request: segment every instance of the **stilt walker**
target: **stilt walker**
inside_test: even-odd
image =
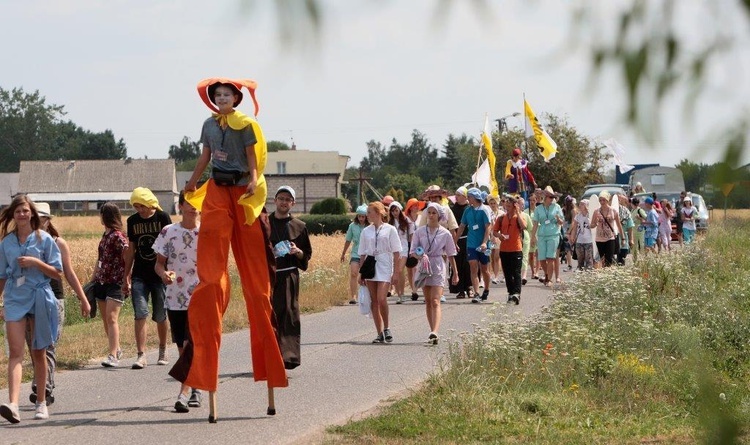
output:
[[[229,304],[230,284],[227,268],[230,244],[236,261],[250,326],[251,354],[255,381],[268,381],[268,415],[275,415],[274,388],[289,386],[272,321],[271,292],[275,276],[275,263],[269,237],[270,231],[266,210],[267,186],[263,175],[268,150],[258,121],[235,110],[243,98],[241,88],[247,88],[253,101],[256,115],[259,107],[255,97],[256,82],[250,80],[235,80],[224,78],[209,78],[200,82],[197,87],[200,98],[215,113],[204,122],[201,138],[203,148],[191,178],[185,186],[186,199],[203,213],[197,255],[197,267],[200,284],[195,289],[188,310],[189,341],[182,355],[169,373],[172,377],[192,387],[209,391],[209,422],[214,423],[218,420],[217,398],[219,361],[223,316]],[[210,160],[212,166],[210,179],[198,191],[195,186]]]

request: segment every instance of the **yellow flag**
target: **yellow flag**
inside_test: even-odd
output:
[[[489,165],[491,186],[490,195],[498,195],[498,185],[496,180],[495,171],[496,158],[495,157],[492,145],[491,131],[488,117],[486,114],[485,119],[484,127],[481,138],[486,151],[487,159]]]
[[[528,102],[524,100],[525,115],[527,120],[526,136],[528,137],[533,136],[536,142],[541,154],[546,162],[549,162],[557,154],[557,145],[553,139],[549,135],[536,117]]]

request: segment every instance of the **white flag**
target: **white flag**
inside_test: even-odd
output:
[[[487,158],[483,162],[472,176],[472,182],[480,186],[485,186],[488,190],[492,190],[491,173],[490,167]]]
[[[621,173],[626,173],[634,168],[634,166],[626,164],[624,160],[625,148],[618,142],[613,138],[603,141],[603,144],[613,152],[613,158],[616,164],[619,168]]]

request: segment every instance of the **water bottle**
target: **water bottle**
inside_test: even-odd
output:
[[[484,254],[488,257],[492,256],[491,255],[491,251],[494,246],[492,242],[490,241],[489,240],[486,244],[486,249],[484,252]]]
[[[415,250],[415,254],[420,257],[423,256],[424,252],[424,249],[420,246],[418,246]]]

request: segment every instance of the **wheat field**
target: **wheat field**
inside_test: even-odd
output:
[[[339,257],[345,241],[342,234],[327,236],[311,236],[313,254],[308,271],[301,273],[299,305],[302,312],[314,312],[324,310],[332,306],[348,304],[348,264],[340,264]],[[67,318],[62,337],[57,347],[59,370],[74,369],[86,364],[99,362],[106,355],[107,343],[99,313],[95,319],[82,320],[78,312],[80,307],[70,287],[65,284]],[[84,217],[54,217],[53,223],[70,247],[73,269],[83,284],[91,278],[97,258],[97,247],[104,229],[97,216]],[[234,260],[230,257],[229,269],[232,286],[232,299],[224,319],[224,332],[247,328],[248,322]],[[126,358],[136,356],[132,304],[128,298],[119,317],[122,347]],[[0,351],[0,387],[7,387],[7,350],[3,347]],[[154,323],[149,323],[149,347],[154,348],[158,346]],[[31,366],[27,356],[24,368],[24,380],[30,379]],[[180,217],[173,217],[173,221],[179,221]],[[0,331],[0,338],[5,335]]]

